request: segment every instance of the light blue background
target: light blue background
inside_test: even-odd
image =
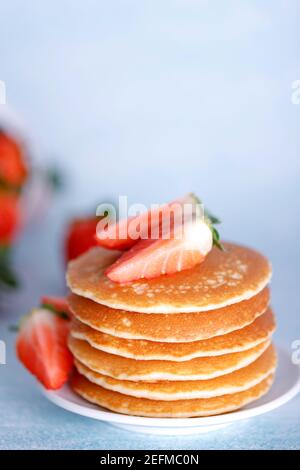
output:
[[[132,202],[163,202],[193,189],[223,219],[222,236],[257,247],[270,257],[274,267],[273,302],[278,318],[278,339],[289,348],[292,341],[300,337],[299,304],[299,263],[300,106],[291,103],[292,82],[300,78],[299,39],[300,5],[297,0],[247,1],[202,1],[198,0],[124,1],[12,0],[0,3],[0,79],[6,82],[8,104],[0,112],[13,110],[33,138],[33,153],[36,166],[56,162],[67,174],[67,186],[64,194],[56,196],[43,220],[25,232],[16,249],[15,262],[23,281],[23,289],[16,294],[1,297],[1,337],[9,344],[7,366],[0,366],[0,448],[248,448],[300,448],[300,398],[295,399],[281,409],[212,434],[178,438],[151,437],[127,433],[60,410],[41,397],[33,380],[15,360],[13,352],[14,337],[6,327],[38,302],[40,294],[63,292],[63,269],[60,253],[63,223],[71,214],[94,209],[98,201],[126,193]]]

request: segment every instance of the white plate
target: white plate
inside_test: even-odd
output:
[[[238,411],[215,416],[192,418],[153,418],[130,416],[109,411],[101,407],[91,404],[78,396],[73,392],[68,384],[57,391],[48,391],[42,388],[43,393],[50,401],[67,410],[88,417],[107,422],[120,428],[136,432],[175,435],[204,433],[215,430],[228,425],[236,421],[256,416],[272,410],[284,404],[294,397],[300,391],[300,365],[294,365],[291,361],[291,354],[281,348],[278,352],[279,359],[279,363],[275,381],[269,393],[260,399]]]

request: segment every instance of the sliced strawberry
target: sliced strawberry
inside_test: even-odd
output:
[[[113,281],[119,283],[125,283],[144,278],[149,279],[157,277],[164,274],[170,274],[191,268],[202,262],[209,251],[211,250],[213,242],[213,235],[211,229],[207,223],[201,220],[197,220],[187,224],[182,229],[182,233],[173,233],[172,238],[155,240],[148,239],[138,241],[130,250],[126,252],[113,264],[106,271],[106,275]]]
[[[41,299],[40,304],[41,302],[41,308],[44,308],[52,311],[66,318],[70,318],[71,314],[67,301],[65,297],[47,296],[43,296]]]
[[[65,246],[65,254],[67,261],[71,260],[76,258],[83,253],[93,246],[97,245],[95,238],[97,223],[99,222],[99,218],[95,217],[91,217],[83,219],[77,219],[72,222],[68,228],[66,237]]]
[[[16,347],[18,357],[25,367],[48,389],[58,389],[66,382],[71,371],[73,362],[72,356],[67,346],[67,338],[69,331],[70,322],[53,313],[48,310],[42,309],[36,309],[23,319],[17,340]]]
[[[10,244],[16,234],[20,224],[20,216],[19,199],[17,194],[9,192],[4,191],[0,191],[0,244]]]
[[[126,250],[133,246],[139,238],[151,238],[151,231],[156,230],[158,235],[154,238],[158,238],[162,231],[162,222],[165,217],[170,219],[170,212],[180,205],[181,206],[188,203],[194,205],[200,201],[191,192],[184,197],[170,203],[166,204],[137,216],[122,220],[115,224],[110,224],[102,230],[97,230],[96,239],[99,245],[109,249]],[[138,235],[142,233],[142,237]],[[135,235],[133,239],[132,235]]]
[[[27,168],[25,164],[24,159],[23,153],[19,145],[15,140],[10,137],[5,133],[0,131],[0,180],[9,185],[20,187],[24,182],[27,176]]]

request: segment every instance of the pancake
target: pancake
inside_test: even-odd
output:
[[[171,401],[160,401],[134,397],[106,389],[91,382],[75,371],[71,381],[71,386],[76,393],[88,401],[106,408],[113,411],[125,414],[138,416],[179,418],[214,415],[229,412],[238,409],[247,404],[263,396],[270,388],[272,384],[274,376],[272,374],[253,387],[241,392],[209,398],[205,398]]]
[[[164,381],[152,383],[148,382],[143,382],[123,381],[111,378],[95,372],[88,368],[78,361],[75,360],[75,366],[79,373],[85,377],[90,381],[106,389],[121,393],[127,395],[154,400],[176,400],[185,399],[208,398],[228,394],[236,393],[250,388],[256,385],[272,373],[275,373],[276,363],[276,355],[274,347],[271,345],[262,355],[248,366],[233,372],[210,380],[194,381]]]
[[[185,313],[206,311],[221,308],[250,298],[259,293],[269,282],[271,275],[271,267],[267,259],[259,253],[251,249],[230,243],[225,243],[226,251],[213,248],[206,258],[203,263],[191,269],[149,280],[145,279],[128,284],[122,285],[113,282],[106,277],[104,273],[105,268],[118,258],[120,253],[97,247],[93,248],[75,260],[69,263],[67,273],[67,283],[72,292],[101,304],[117,309],[147,313]]]
[[[117,379],[137,381],[178,380],[205,380],[226,374],[243,367],[245,367],[255,360],[266,350],[271,341],[264,342],[246,351],[227,354],[222,356],[202,357],[180,362],[159,360],[137,360],[123,357],[101,351],[91,347],[88,342],[76,339],[70,336],[68,342],[69,348],[76,359],[94,371]]]
[[[247,300],[219,309],[201,313],[159,314],[154,315],[116,310],[96,303],[83,297],[71,294],[68,300],[71,311],[77,319],[95,329],[104,333],[123,338],[132,339],[142,339],[161,342],[187,342],[201,340],[228,333],[243,328],[251,323],[266,311],[270,298],[269,288],[265,288],[257,295]]]
[[[235,331],[226,335],[218,336],[205,340],[183,343],[172,343],[156,342],[144,340],[133,340],[116,337],[102,333],[74,319],[72,323],[71,331],[71,335],[75,338],[87,341],[93,347],[102,351],[128,358],[146,360],[155,360],[186,361],[197,357],[208,356],[216,356],[246,350],[254,347],[270,338],[275,329],[275,318],[270,308],[264,314],[259,317],[252,323],[244,328]]]

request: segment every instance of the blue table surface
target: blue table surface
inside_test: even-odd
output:
[[[15,333],[9,330],[9,326],[16,323],[22,314],[38,303],[39,296],[46,293],[58,295],[64,293],[64,277],[61,259],[61,251],[57,248],[62,236],[60,220],[55,211],[50,212],[43,222],[26,231],[16,247],[15,264],[21,276],[22,287],[17,293],[1,295],[1,327],[0,338],[6,342],[7,352],[6,365],[0,365],[0,448],[7,449],[198,449],[295,449],[300,447],[300,396],[278,409],[264,415],[237,423],[221,430],[202,435],[177,437],[136,434],[118,429],[104,423],[76,415],[59,408],[43,397],[34,379],[21,365],[16,359],[14,351]],[[278,325],[277,340],[287,348],[291,348],[291,342],[299,336],[298,304],[296,295],[297,263],[291,256],[287,267],[285,260],[270,246],[267,254],[272,259],[275,272],[273,283],[273,304],[278,314]]]

